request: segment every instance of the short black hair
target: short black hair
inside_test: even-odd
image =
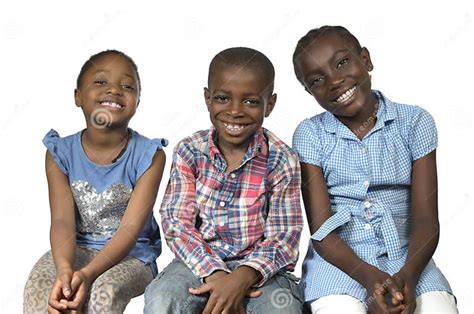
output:
[[[316,43],[319,38],[326,34],[336,33],[342,37],[353,45],[351,48],[355,48],[358,53],[362,50],[362,48],[357,38],[344,27],[342,26],[332,26],[326,25],[311,30],[304,36],[299,40],[296,46],[293,56],[293,62],[295,73],[299,80],[299,77],[296,68],[296,63],[301,54],[310,46]]]
[[[138,92],[140,95],[141,89],[141,83],[137,65],[135,63],[131,57],[120,51],[116,50],[105,50],[100,52],[89,57],[89,58],[83,65],[80,71],[76,81],[76,88],[80,87],[82,79],[85,73],[100,59],[105,56],[110,55],[117,55],[127,60],[132,66],[136,74],[138,82]]]
[[[253,70],[263,74],[262,76],[268,83],[266,90],[270,90],[270,95],[273,93],[275,74],[274,66],[270,60],[262,53],[254,49],[245,47],[232,47],[224,50],[218,53],[212,60],[209,67],[208,80],[208,86],[210,85],[212,77],[217,68],[222,65],[227,66],[235,66]]]

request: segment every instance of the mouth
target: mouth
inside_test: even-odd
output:
[[[101,106],[117,110],[124,109],[125,106],[119,103],[111,101],[100,101],[99,103]]]
[[[232,123],[222,122],[225,128],[230,134],[237,135],[241,133],[244,129],[247,126],[243,124],[238,124]]]
[[[357,86],[353,86],[353,87],[349,89],[333,100],[333,102],[337,104],[341,104],[346,103],[353,98],[353,96],[357,88]]]

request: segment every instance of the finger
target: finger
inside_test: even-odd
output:
[[[76,310],[80,310],[85,300],[87,291],[84,285],[80,285],[82,286],[79,286],[75,294],[73,295],[72,300],[67,302],[67,306],[69,309]]]
[[[210,284],[210,283],[206,283],[196,288],[189,288],[189,292],[193,294],[198,295],[209,292],[212,290],[213,285]]]
[[[48,301],[48,305],[55,309],[60,310],[66,309],[67,307],[67,305],[60,302],[60,301],[62,298],[62,294],[60,286],[55,284],[55,285],[52,290]]]
[[[395,303],[393,300],[392,303],[395,304],[399,304],[404,298],[401,287],[399,285],[395,279],[391,278],[390,278],[386,280],[385,283],[388,289],[387,289],[390,294],[391,294],[392,298],[396,300]]]
[[[217,300],[211,293],[211,295],[208,300],[206,304],[206,306],[203,311],[202,314],[211,314],[217,302]]]
[[[416,302],[412,303],[411,303],[407,305],[405,309],[400,313],[402,314],[410,314],[414,313],[416,306]]]
[[[262,295],[262,291],[258,290],[251,290],[247,292],[246,297],[253,298],[257,298],[261,296]]]
[[[80,272],[78,271],[79,272],[75,272],[71,280],[71,284],[70,285],[72,292],[73,293],[75,293],[80,286],[84,283],[84,278],[82,277]]]
[[[62,313],[58,310],[48,305],[48,309],[47,310],[48,314],[58,314]]]

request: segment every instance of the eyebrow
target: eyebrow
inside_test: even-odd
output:
[[[251,97],[251,96],[260,98],[262,97],[261,94],[249,93],[244,93],[243,96],[246,97]],[[231,92],[223,89],[218,89],[213,92],[215,93],[220,93],[218,92],[222,93],[227,94],[232,94]]]
[[[94,71],[94,75],[96,75],[102,73],[110,73],[110,71],[106,70],[99,70],[95,72]],[[124,75],[131,78],[135,80],[134,76],[127,73],[124,74]]]

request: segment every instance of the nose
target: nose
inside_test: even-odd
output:
[[[107,94],[121,94],[122,92],[122,91],[119,85],[113,83],[109,83],[107,87]]]
[[[243,115],[242,110],[242,106],[243,106],[239,101],[235,100],[234,100],[230,103],[230,107],[227,113],[233,117],[239,117]]]
[[[338,73],[332,73],[329,77],[330,89],[331,91],[336,90],[340,87],[343,82],[345,81],[344,76]]]

